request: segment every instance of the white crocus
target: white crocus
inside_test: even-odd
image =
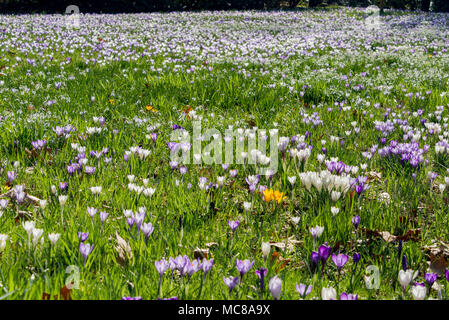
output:
[[[336,300],[337,295],[336,291],[333,287],[325,288],[323,286],[321,293],[322,300]]]

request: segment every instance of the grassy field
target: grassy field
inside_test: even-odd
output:
[[[195,299],[301,299],[300,284],[313,285],[306,299],[340,298],[343,292],[359,299],[446,299],[449,246],[448,222],[449,146],[448,142],[449,70],[449,15],[388,11],[382,17],[368,16],[362,8],[276,12],[218,12],[114,15],[81,15],[78,22],[59,15],[0,15],[0,298],[7,299],[119,299],[129,297]],[[278,164],[269,175],[258,174],[268,161],[262,152],[235,149],[233,163],[207,161],[207,152],[198,157],[193,150],[198,144],[205,148],[216,137],[224,142],[234,139],[224,132],[231,127],[235,133],[235,141],[249,141],[263,131],[269,147],[275,146]],[[188,152],[188,164],[173,160],[178,147]],[[194,136],[187,144],[173,138],[178,133]],[[203,133],[213,128],[217,136],[212,139]],[[195,136],[194,125],[200,123],[201,133]],[[243,150],[245,163],[236,163]],[[272,141],[276,128],[279,141]]]

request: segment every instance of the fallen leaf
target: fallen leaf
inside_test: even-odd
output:
[[[209,249],[204,249],[196,248],[194,251],[194,259],[201,259],[199,260],[205,259],[203,258],[209,259]]]
[[[71,293],[71,289],[67,288],[67,286],[65,286],[60,289],[60,293],[61,297],[65,300],[72,300]]]
[[[123,266],[125,264],[134,257],[133,256],[132,250],[128,242],[119,236],[118,232],[116,232],[116,236],[117,246],[115,246],[115,248],[118,254],[117,259],[116,258],[117,262],[118,263]]]

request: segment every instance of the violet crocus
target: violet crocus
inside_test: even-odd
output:
[[[87,210],[88,215],[91,217],[92,223],[93,221],[93,219],[96,214],[98,210],[98,209],[92,207],[88,207]]]
[[[231,292],[238,283],[239,282],[239,278],[230,276],[232,277],[225,278],[223,275],[223,280],[226,285],[229,289],[229,293],[231,293]]]
[[[68,186],[67,182],[60,182],[59,185],[61,191],[66,191],[68,187]]]
[[[161,277],[163,276],[169,267],[169,263],[167,262],[165,258],[163,258],[159,261],[155,261],[155,265],[156,269],[160,276]]]
[[[437,280],[438,276],[438,274],[434,273],[425,273],[425,279],[430,289],[432,287],[433,283]]]
[[[260,281],[260,295],[262,299],[264,288],[264,281],[265,277],[267,274],[267,269],[263,268],[262,268],[255,270],[255,272],[258,277]]]
[[[201,265],[204,275],[205,278],[206,276],[212,268],[214,261],[214,259],[210,259],[208,260],[205,258],[204,258]]]
[[[78,237],[80,241],[81,242],[82,242],[86,241],[89,235],[89,233],[87,232],[78,232]]]
[[[313,286],[312,285],[306,286],[306,285],[301,283],[300,285],[296,284],[296,289],[300,296],[304,299],[310,294],[313,288]]]
[[[240,274],[241,280],[243,280],[243,276],[251,269],[255,262],[256,261],[252,261],[252,263],[249,259],[241,260],[237,259],[236,262],[236,267]]]
[[[338,253],[340,254],[337,255],[333,254],[332,256],[332,260],[336,266],[337,267],[339,276],[340,276],[341,269],[344,267],[347,262],[349,257],[347,255]]]
[[[7,174],[7,178],[10,183],[11,183],[15,180],[17,176],[14,171],[8,171]]]
[[[99,213],[100,219],[102,223],[103,224],[109,215],[109,213],[102,211]]]
[[[312,251],[311,256],[311,264],[312,270],[316,270],[314,269],[318,266],[319,258],[319,253],[314,251]]]
[[[353,225],[355,229],[357,229],[359,225],[360,221],[360,217],[357,215],[353,217],[351,222],[352,222]]]
[[[355,265],[356,264],[360,261],[361,256],[360,253],[356,253],[358,252],[354,253],[353,257],[353,261]]]
[[[318,250],[318,255],[322,265],[322,274],[324,274],[324,269],[326,262],[330,255],[331,251],[331,250],[330,246],[325,245],[321,245]]]
[[[144,223],[141,225],[141,229],[145,236],[145,239],[148,239],[151,234],[153,233],[154,229],[153,225],[150,223]]]
[[[405,272],[407,268],[407,258],[405,254],[403,254],[402,261],[402,268]]]
[[[151,133],[150,136],[154,144],[155,142],[156,144],[156,142],[158,135],[157,133]]]
[[[91,245],[87,243],[86,244],[82,242],[81,244],[80,242],[80,251],[83,257],[84,261],[84,265],[86,265],[87,259],[88,257],[91,253],[94,248],[94,245]]]
[[[239,220],[235,220],[237,221],[230,220],[229,222],[228,220],[228,224],[231,229],[233,233],[234,236],[235,231],[239,225],[240,224]]]
[[[345,292],[343,292],[340,297],[340,300],[356,300],[358,299],[358,295],[356,294],[348,294]]]

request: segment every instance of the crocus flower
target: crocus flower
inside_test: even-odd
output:
[[[204,276],[208,275],[207,274],[211,269],[213,265],[214,261],[214,259],[209,259],[208,261],[205,257],[202,262],[202,269],[204,273]]]
[[[312,228],[310,226],[309,230],[312,236],[313,240],[314,240],[322,235],[323,231],[324,231],[324,227],[320,226],[316,226]]]
[[[352,224],[353,224],[355,229],[357,229],[360,222],[360,218],[357,214],[357,216],[354,216],[352,219]]]
[[[14,171],[8,171],[7,174],[7,178],[10,183],[12,183],[15,179],[17,177]]]
[[[262,242],[262,248],[261,246],[263,256],[265,261],[266,261],[267,258],[271,250],[271,246],[269,242]]]
[[[403,270],[401,270],[399,271],[398,280],[404,292],[411,281],[416,277],[418,273],[417,270],[414,274],[413,270],[409,269],[405,271]]]
[[[300,285],[296,284],[296,289],[300,296],[304,299],[306,298],[306,296],[310,294],[313,288],[312,285],[306,286],[306,285],[301,283]]]
[[[169,263],[167,262],[165,258],[163,258],[159,261],[155,261],[155,266],[161,278],[163,275],[169,267]]]
[[[358,252],[354,253],[353,257],[353,261],[355,264],[359,262],[360,261],[360,257],[361,257],[360,253],[356,253]]]
[[[107,218],[109,214],[109,213],[102,211],[101,211],[99,215],[100,215],[100,219],[103,224]]]
[[[152,224],[150,223],[143,223],[141,227],[141,229],[144,234],[146,239],[151,235],[154,230],[154,228]]]
[[[89,234],[88,232],[82,233],[83,232],[78,232],[78,238],[79,238],[81,242],[83,242],[87,239]]]
[[[282,280],[280,279],[276,276],[274,276],[274,277],[270,279],[269,286],[270,291],[272,295],[275,300],[279,300],[282,288]]]
[[[94,245],[91,245],[87,243],[86,244],[82,243],[80,243],[80,251],[83,257],[84,261],[84,265],[86,264],[88,256],[89,256],[92,251],[94,247]]]
[[[404,253],[402,260],[402,268],[405,272],[407,268],[407,259],[405,254]]]
[[[445,277],[448,282],[449,282],[449,270],[446,269],[445,272]]]
[[[343,292],[340,297],[340,300],[356,300],[358,299],[358,295],[356,294],[352,295],[354,294],[348,294],[345,292]]]
[[[332,260],[337,267],[339,274],[341,270],[347,262],[349,257],[347,255],[343,254],[339,254],[337,255],[333,254],[332,256]]]
[[[240,274],[241,279],[243,279],[244,274],[245,274],[251,269],[255,262],[256,261],[251,261],[247,259],[243,260],[236,259],[236,267]]]
[[[424,300],[426,296],[427,290],[427,289],[424,283],[415,283],[411,290],[412,295],[415,301],[416,300]]]
[[[234,221],[230,220],[229,222],[228,220],[228,224],[231,229],[234,235],[235,230],[236,230],[240,223],[238,220]]]
[[[318,252],[319,260],[321,261],[322,269],[322,273],[324,273],[324,268],[327,260],[330,255],[331,249],[330,247],[325,245],[321,245],[318,250]]]
[[[336,300],[337,295],[336,291],[333,287],[325,288],[323,286],[321,293],[322,300]]]
[[[60,234],[58,233],[52,233],[48,234],[48,237],[53,246],[55,246],[60,237]]]
[[[425,279],[427,283],[429,286],[429,288],[431,288],[433,284],[437,279],[438,278],[438,274],[434,273],[425,273]]]
[[[87,210],[88,215],[91,217],[91,218],[93,222],[93,219],[98,210],[98,209],[90,207],[88,207]]]
[[[260,287],[261,295],[263,294],[264,288],[264,279],[267,273],[267,269],[263,268],[260,268],[255,271],[256,274],[260,280]]]
[[[315,269],[317,267],[319,260],[319,254],[317,252],[313,251],[312,250],[311,257],[311,261],[312,269]]]
[[[223,280],[225,284],[226,284],[229,289],[229,294],[233,289],[238,283],[239,281],[239,278],[230,276],[232,277],[225,278],[223,275]]]

